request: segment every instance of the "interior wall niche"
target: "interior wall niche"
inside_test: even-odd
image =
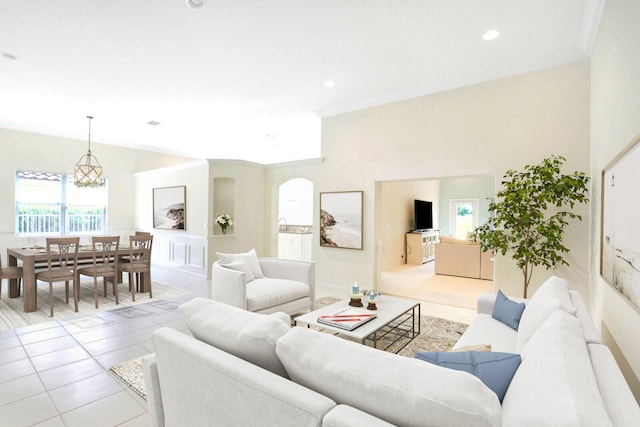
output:
[[[214,207],[213,230],[214,235],[235,235],[236,219],[235,205],[236,183],[235,178],[223,177],[216,177],[214,181],[213,189],[214,193],[213,202]],[[223,214],[227,214],[231,217],[233,224],[228,227],[225,234],[223,233],[221,227],[214,221],[218,216]]]

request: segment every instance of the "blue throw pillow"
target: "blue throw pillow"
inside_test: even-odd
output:
[[[477,377],[488,387],[497,394],[501,404],[511,381],[521,362],[521,356],[517,354],[497,352],[470,352],[424,352],[415,354],[415,358],[422,360],[444,367],[467,372]]]
[[[525,303],[518,303],[509,299],[499,289],[492,314],[492,318],[497,320],[516,330],[518,330],[520,320],[525,307]]]

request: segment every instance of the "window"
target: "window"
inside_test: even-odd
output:
[[[478,209],[479,203],[477,199],[472,199],[468,200],[450,200],[450,234],[459,239],[466,239],[469,232],[473,231],[479,224],[479,218]]]
[[[79,188],[74,185],[72,175],[26,171],[17,171],[16,176],[16,218],[15,231],[18,236],[41,235],[64,235],[88,233],[100,233],[106,231],[106,210],[107,192],[106,179],[104,187],[90,188]]]

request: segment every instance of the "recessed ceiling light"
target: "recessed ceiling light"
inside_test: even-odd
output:
[[[324,82],[324,86],[328,88],[334,88],[336,85],[335,81],[331,80],[328,80]]]
[[[483,35],[483,39],[487,41],[490,41],[495,39],[499,37],[501,33],[499,32],[501,31],[493,29],[488,31]]]
[[[153,126],[157,126],[162,123],[160,122],[155,120],[151,120],[146,123],[149,125]]]
[[[205,8],[207,3],[203,0],[186,0],[186,2],[190,8],[194,9],[195,10],[201,10]]]

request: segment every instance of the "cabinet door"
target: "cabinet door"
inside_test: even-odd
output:
[[[302,247],[300,235],[284,233],[280,233],[278,241],[278,258],[297,260],[301,260]]]
[[[311,261],[312,255],[311,256],[312,248],[313,234],[301,234],[301,260],[307,261]]]

